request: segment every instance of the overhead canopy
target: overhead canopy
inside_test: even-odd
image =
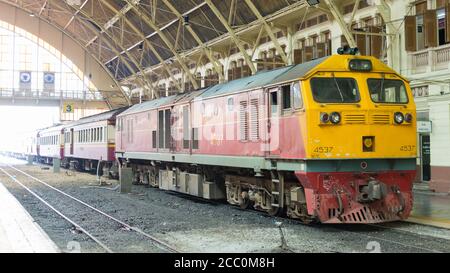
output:
[[[104,64],[114,78],[123,83],[128,83],[131,77],[135,85],[153,88],[158,79],[171,77],[174,69],[190,74],[189,68],[196,64],[198,58],[202,57],[218,66],[217,59],[221,57],[213,55],[233,46],[239,49],[248,48],[249,44],[241,37],[236,37],[255,26],[260,27],[263,21],[269,21],[278,16],[289,17],[289,13],[297,11],[307,6],[306,1],[301,0],[178,0],[28,0],[0,0],[25,10],[32,16],[38,16],[55,25],[78,41],[101,62]],[[214,47],[214,54],[208,54],[206,48]],[[253,29],[253,35],[257,36],[259,29]],[[195,82],[193,75],[188,75],[189,80]]]

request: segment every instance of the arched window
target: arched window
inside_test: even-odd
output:
[[[51,45],[35,35],[15,26],[0,20],[0,90],[9,91],[20,92],[24,95],[29,95],[43,97],[53,97],[61,95],[66,98],[83,99],[101,99],[101,95],[95,91],[98,91],[90,79],[91,75],[85,75],[81,69],[75,65],[72,61]]]

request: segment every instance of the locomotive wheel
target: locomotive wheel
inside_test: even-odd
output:
[[[249,209],[251,205],[251,201],[249,197],[247,191],[246,193],[245,191],[241,193],[239,200],[239,204],[240,208],[245,209]]]
[[[281,216],[283,211],[283,209],[279,207],[270,207],[272,208],[268,210],[267,213],[271,216]]]

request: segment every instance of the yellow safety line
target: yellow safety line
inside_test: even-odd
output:
[[[408,222],[420,224],[433,226],[443,228],[450,229],[450,220],[445,219],[441,218],[436,218],[424,216],[412,215],[414,216],[411,216],[407,219],[404,221]]]

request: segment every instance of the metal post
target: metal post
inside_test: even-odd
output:
[[[34,157],[33,155],[27,155],[27,165],[33,165]]]
[[[133,175],[132,168],[128,167],[123,167],[121,168],[120,177],[120,192],[123,193],[130,193],[131,191],[132,185],[132,181]]]
[[[53,173],[58,173],[60,172],[60,168],[61,160],[58,158],[53,158]]]

